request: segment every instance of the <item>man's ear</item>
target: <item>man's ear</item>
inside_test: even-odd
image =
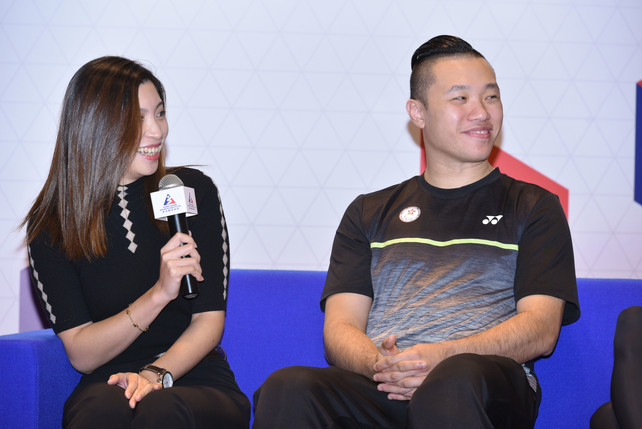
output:
[[[422,129],[425,127],[425,120],[424,116],[425,108],[422,102],[418,100],[414,99],[409,99],[406,104],[406,109],[412,122],[419,128]]]

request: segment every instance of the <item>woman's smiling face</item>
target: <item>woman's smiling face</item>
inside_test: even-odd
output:
[[[152,175],[158,167],[158,161],[160,153],[168,133],[168,125],[165,113],[165,106],[156,88],[152,82],[148,81],[139,86],[138,95],[140,107],[141,121],[141,140],[136,154],[134,159],[122,178],[119,184],[124,185],[130,183],[144,176]]]

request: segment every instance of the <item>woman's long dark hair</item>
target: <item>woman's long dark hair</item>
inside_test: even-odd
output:
[[[27,224],[27,243],[31,243],[36,236],[46,232],[53,245],[59,245],[69,259],[87,258],[91,259],[105,255],[107,248],[105,221],[113,201],[119,182],[135,157],[140,142],[142,125],[138,95],[139,85],[151,81],[165,104],[165,92],[162,84],[150,71],[138,63],[122,57],[107,56],[93,60],[81,67],[71,79],[64,97],[56,145],[48,177],[44,186],[21,225]],[[146,192],[157,190],[158,183],[165,173],[163,147],[155,174],[144,178]]]

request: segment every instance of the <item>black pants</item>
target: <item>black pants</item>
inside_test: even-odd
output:
[[[611,401],[601,406],[593,415],[590,422],[591,429],[625,429],[642,428],[642,307],[637,306],[625,309],[618,316],[614,338],[614,363],[611,381]]]
[[[106,380],[98,382],[94,381],[81,382],[66,401],[63,413],[63,428],[180,428],[228,428],[248,429],[251,410],[249,400],[239,389],[226,361],[219,358],[206,358],[197,368],[176,381],[173,387],[151,392],[140,401],[132,411],[129,406],[122,387],[107,384]]]
[[[504,357],[469,354],[460,354],[447,359],[434,368],[414,394],[410,401],[389,400],[386,393],[377,390],[377,383],[363,376],[336,368],[289,367],[274,372],[254,394],[255,415],[253,429],[268,429],[321,428],[325,429],[380,428],[467,428],[533,428],[537,415],[540,396],[530,387],[523,368],[513,360]]]

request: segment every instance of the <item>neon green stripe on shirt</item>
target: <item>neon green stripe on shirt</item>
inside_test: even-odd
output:
[[[440,247],[444,247],[463,244],[476,244],[489,246],[518,251],[520,247],[516,244],[508,244],[490,240],[476,239],[456,239],[445,241],[439,241],[422,238],[414,238],[411,237],[407,238],[394,239],[383,242],[374,242],[370,244],[370,248],[383,248],[391,245],[405,243],[412,243],[425,244]]]

